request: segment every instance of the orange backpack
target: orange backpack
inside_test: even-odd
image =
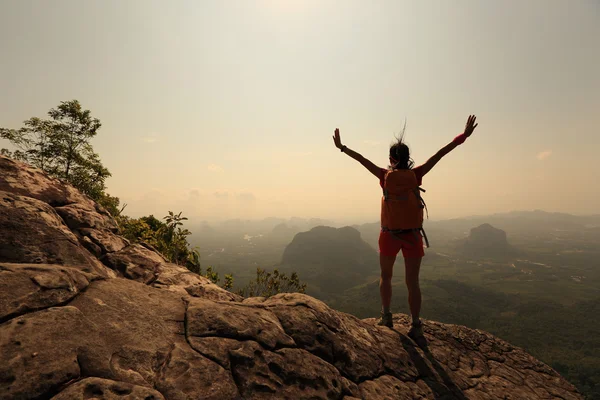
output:
[[[415,173],[411,170],[394,170],[392,171],[387,171],[384,178],[383,191],[383,195],[381,205],[381,221],[382,229],[397,233],[401,233],[404,231],[422,231],[425,204],[419,193],[424,190],[419,187]]]

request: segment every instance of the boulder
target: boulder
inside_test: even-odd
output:
[[[76,266],[84,272],[95,273],[106,276],[111,275],[94,255],[79,245],[77,237],[64,223],[60,217],[50,205],[36,199],[6,192],[0,192],[0,256],[0,262],[19,263],[32,263],[66,265]]]

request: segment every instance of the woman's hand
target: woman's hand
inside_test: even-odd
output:
[[[340,129],[336,128],[334,134],[333,138],[335,146],[339,149],[341,149],[343,145],[341,144],[341,140],[339,130]]]
[[[476,115],[470,115],[467,121],[464,132],[453,139],[452,142],[445,146],[432,156],[428,161],[418,168],[420,168],[423,176],[429,172],[441,159],[443,157],[458,146],[464,143],[467,138],[472,134],[474,130],[478,125],[475,121],[476,121]]]
[[[476,120],[476,116],[471,114],[468,118],[465,128],[464,133],[465,136],[468,137],[472,134],[474,130],[478,125],[479,124],[475,123]]]
[[[341,143],[340,133],[337,127],[334,132],[333,139],[335,146],[348,156],[359,162],[374,175],[380,179],[382,178],[382,169],[378,167],[360,154],[348,148]]]
[[[476,116],[471,114],[468,118],[465,128],[464,132],[456,137],[454,139],[452,142],[454,146],[457,146],[463,144],[468,137],[470,137],[474,130],[477,126],[479,124],[475,123],[476,120]]]

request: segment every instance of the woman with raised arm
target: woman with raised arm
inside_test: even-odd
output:
[[[333,138],[335,146],[343,152],[360,163],[379,179],[383,194],[381,205],[381,229],[379,239],[380,266],[381,270],[380,285],[380,293],[382,304],[381,318],[378,324],[392,328],[393,322],[390,307],[392,292],[391,282],[394,264],[398,253],[402,251],[405,267],[405,281],[408,291],[408,300],[413,324],[408,334],[412,337],[422,336],[420,316],[421,302],[421,293],[419,283],[419,272],[422,258],[424,254],[422,232],[424,202],[420,195],[422,179],[444,156],[461,144],[472,134],[477,125],[475,116],[471,114],[468,118],[464,132],[457,136],[422,165],[414,168],[414,163],[410,156],[409,147],[400,139],[389,148],[389,165],[388,169],[381,168],[341,143],[340,132],[336,128]]]

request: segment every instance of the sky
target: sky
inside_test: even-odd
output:
[[[307,0],[187,1],[118,0],[96,1],[0,0],[0,127],[19,128],[25,119],[43,115],[62,101],[76,99],[103,124],[92,144],[113,175],[107,182],[109,192],[127,203],[126,213],[133,216],[181,211],[188,216],[209,221],[228,218],[313,217],[356,222],[378,221],[381,193],[377,178],[334,147],[331,136],[338,127],[344,144],[385,168],[389,146],[406,122],[406,139],[416,164],[422,163],[461,132],[469,114],[477,114],[479,125],[472,137],[442,160],[422,181],[431,219],[438,219],[508,211],[538,209],[579,214],[600,213],[600,183],[597,157],[600,147],[600,0],[412,1]]]

